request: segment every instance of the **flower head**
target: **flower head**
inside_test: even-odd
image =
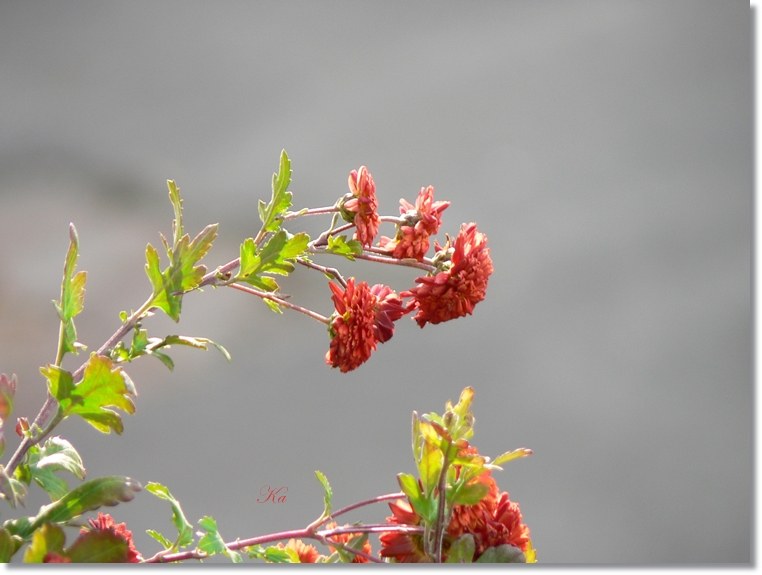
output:
[[[329,283],[335,308],[329,329],[332,339],[329,351],[326,355],[326,363],[334,367],[339,367],[342,372],[351,371],[369,359],[378,342],[386,342],[392,337],[394,330],[393,322],[409,311],[403,304],[401,298],[387,286],[376,284],[371,289],[366,282],[355,283],[355,278],[348,278],[346,290],[330,281]]]
[[[399,224],[397,233],[394,239],[382,236],[379,242],[379,246],[392,252],[392,256],[398,259],[411,258],[422,261],[429,248],[429,236],[436,234],[441,224],[441,214],[451,203],[447,201],[433,201],[434,188],[429,185],[426,189],[422,187],[414,206],[402,198],[400,202],[400,212],[403,217],[404,223]]]
[[[421,534],[412,534],[400,532],[385,532],[378,537],[382,547],[379,553],[381,557],[392,558],[401,563],[407,563],[430,562],[424,551],[423,538]],[[419,525],[421,520],[408,501],[399,500],[388,504],[393,515],[386,518],[388,523],[404,525]]]
[[[48,551],[43,558],[43,563],[72,563],[71,559],[58,554],[52,551]]]
[[[124,540],[127,544],[127,553],[128,559],[124,562],[133,563],[138,563],[143,559],[139,552],[135,549],[131,531],[127,529],[125,523],[116,524],[113,518],[108,514],[99,513],[97,519],[89,519],[90,528],[83,527],[80,532],[80,537],[84,536],[93,531],[108,531],[112,534]]]
[[[351,542],[352,540],[363,536],[361,533],[355,534],[343,533],[341,534],[333,535],[328,539],[338,543],[342,543],[346,544]],[[352,563],[369,563],[368,559],[358,554],[353,554],[353,558]],[[363,552],[369,555],[372,553],[372,547],[370,542],[366,539],[362,547]],[[337,522],[331,522],[325,525],[325,529],[333,529],[338,527]],[[336,548],[329,545],[331,551],[335,552]],[[345,524],[345,528],[350,525]]]
[[[285,546],[281,542],[277,544],[277,547],[281,549],[287,548],[292,550],[297,553],[300,563],[317,563],[320,558],[320,556],[317,550],[314,546],[305,543],[300,539],[295,539],[291,538]]]
[[[401,294],[402,297],[414,297],[408,305],[409,310],[418,309],[415,319],[421,328],[428,322],[434,324],[471,314],[475,305],[484,299],[489,276],[493,271],[486,235],[477,231],[476,223],[462,225],[453,249],[448,242],[444,249],[437,245],[438,252],[434,259],[439,261],[444,270],[434,275],[416,278],[417,286]]]
[[[363,246],[369,247],[372,243],[377,234],[380,221],[377,211],[378,204],[375,192],[375,185],[372,177],[365,166],[361,166],[359,170],[351,171],[348,180],[350,193],[341,201],[341,213],[345,220],[354,223],[356,227],[354,238],[360,241]]]

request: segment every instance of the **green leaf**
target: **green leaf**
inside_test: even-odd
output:
[[[270,546],[265,549],[258,545],[245,548],[250,559],[262,559],[270,563],[300,563],[298,554],[292,549],[286,547],[282,548],[275,546]]]
[[[519,548],[509,544],[504,544],[494,547],[488,547],[477,560],[476,563],[526,563],[526,558],[523,552]]]
[[[16,553],[17,546],[11,534],[6,529],[0,529],[0,563],[8,563],[13,555]]]
[[[493,466],[497,466],[507,462],[514,459],[527,456],[532,454],[532,450],[524,448],[520,448],[515,450],[505,453],[496,458],[491,464]]]
[[[427,441],[424,441],[421,450],[421,459],[418,464],[419,476],[423,485],[423,491],[426,497],[429,497],[438,484],[444,461],[444,457],[442,451]]]
[[[362,244],[357,239],[347,240],[345,235],[337,236],[329,235],[327,239],[327,244],[326,251],[334,254],[341,255],[352,261],[356,260],[353,255],[362,254],[363,252]]]
[[[280,157],[279,170],[277,174],[273,174],[272,183],[272,195],[270,203],[266,205],[260,199],[259,208],[259,216],[263,223],[263,230],[266,232],[274,232],[279,230],[281,226],[283,216],[291,205],[292,195],[287,189],[291,181],[291,175],[292,173],[290,161],[284,149]]]
[[[223,354],[228,361],[231,361],[231,357],[228,351],[221,345],[207,338],[201,337],[195,337],[176,335],[169,335],[162,340],[154,339],[147,350],[147,353],[156,355],[156,350],[165,347],[169,347],[172,345],[180,345],[192,347],[203,350],[207,350],[209,345],[213,346]]]
[[[465,533],[456,539],[450,546],[445,563],[472,563],[475,552],[475,544],[473,535],[469,533]]]
[[[165,550],[173,547],[173,543],[170,541],[160,533],[156,531],[151,529],[146,529],[146,533],[154,539],[164,546]]]
[[[146,271],[153,288],[153,306],[163,310],[175,321],[179,321],[182,294],[197,288],[206,270],[205,266],[197,264],[208,251],[217,235],[218,224],[207,225],[191,242],[189,234],[184,234],[182,222],[182,201],[174,181],[169,180],[168,184],[170,200],[174,208],[175,216],[173,223],[173,242],[171,247],[162,235],[162,240],[169,256],[170,264],[162,273],[160,268],[159,255],[150,243],[146,250]]]
[[[85,478],[86,471],[80,456],[74,447],[65,439],[58,437],[50,437],[42,447],[34,446],[29,450],[27,458],[28,462],[28,470],[32,479],[44,490],[48,493],[53,501],[61,498],[69,491],[67,482],[53,474],[58,471],[68,471],[81,481]]]
[[[135,493],[141,490],[140,483],[128,477],[118,476],[107,476],[88,481],[68,493],[58,500],[41,508],[37,516],[33,518],[26,530],[22,530],[18,534],[25,538],[38,527],[46,522],[57,523],[63,523],[102,506],[113,506],[121,502],[130,502],[134,497]]]
[[[431,523],[436,515],[436,499],[432,497],[426,497],[422,492],[419,484],[415,477],[409,474],[399,473],[397,476],[399,484],[402,490],[408,498],[413,508],[426,522]]]
[[[222,553],[231,559],[232,563],[238,563],[243,562],[240,554],[235,551],[229,549],[218,532],[216,522],[211,516],[206,516],[199,520],[199,525],[203,531],[198,533],[201,537],[197,549],[211,555]]]
[[[116,367],[110,359],[93,352],[85,367],[83,380],[71,390],[68,396],[58,400],[65,418],[71,415],[79,415],[99,431],[108,433],[112,430],[119,434],[123,432],[123,424],[120,415],[108,407],[118,408],[130,414],[135,413],[135,406],[130,397],[137,395],[133,382],[120,367]],[[49,371],[59,371],[55,366],[47,366]],[[53,382],[49,379],[52,390]]]
[[[34,532],[30,546],[26,550],[24,557],[24,563],[42,563],[44,558],[48,552],[53,552],[64,556],[63,547],[65,540],[65,535],[62,528],[47,522]]]
[[[40,369],[41,374],[48,380],[48,389],[51,395],[60,403],[69,398],[74,388],[71,373],[55,365],[50,364]]]
[[[76,354],[85,346],[76,341],[77,335],[73,318],[83,310],[86,278],[86,271],[75,273],[78,256],[78,237],[75,226],[71,222],[69,226],[70,244],[64,264],[63,278],[61,292],[61,298],[59,302],[53,302],[63,326],[62,335],[62,345],[64,353],[70,352]]]
[[[238,273],[233,280],[248,283],[264,291],[270,292],[278,290],[278,285],[272,278],[260,276],[265,273],[273,273],[286,276],[294,270],[294,259],[304,254],[309,242],[309,236],[303,232],[292,236],[283,229],[272,236],[262,248],[258,249],[252,238],[247,238],[240,248],[240,264]]]
[[[279,304],[271,300],[267,299],[263,299],[262,301],[274,312],[280,314],[284,313],[279,305]]]
[[[4,467],[0,465],[0,497],[7,500],[10,506],[15,509],[18,504],[24,505],[27,492],[26,488],[23,483],[14,478],[7,475]]]
[[[471,484],[463,484],[458,489],[454,490],[449,498],[451,504],[475,505],[481,501],[486,496],[489,491],[489,487],[486,483],[476,482]]]
[[[193,528],[186,518],[178,501],[172,495],[167,487],[155,482],[149,482],[145,488],[154,495],[169,502],[172,509],[172,521],[178,532],[178,537],[175,543],[170,545],[171,547],[180,548],[187,546],[193,542]]]
[[[324,508],[323,517],[329,517],[332,507],[332,489],[327,479],[323,473],[318,470],[314,472],[323,487],[324,491]]]

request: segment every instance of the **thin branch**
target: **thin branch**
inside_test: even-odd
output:
[[[261,298],[270,300],[281,306],[298,311],[325,324],[329,324],[330,322],[328,318],[310,310],[288,302],[271,294],[246,286],[236,283],[227,284],[229,287],[255,295]]]
[[[338,270],[338,269],[318,265],[311,262],[302,258],[297,257],[296,260],[299,264],[303,265],[306,267],[314,269],[320,271],[324,274],[332,276],[335,279],[346,289],[347,283]]]

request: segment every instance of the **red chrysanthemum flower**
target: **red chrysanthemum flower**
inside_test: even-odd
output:
[[[377,234],[380,221],[377,211],[378,204],[375,192],[375,185],[372,177],[365,166],[361,166],[359,170],[353,170],[350,174],[348,180],[350,195],[343,201],[341,213],[346,220],[355,224],[356,230],[354,236],[363,246],[370,247]]]
[[[450,263],[445,262],[445,269],[435,275],[416,278],[419,285],[400,295],[404,297],[414,297],[408,305],[409,311],[417,308],[418,312],[414,318],[421,328],[428,322],[434,324],[471,314],[475,305],[484,299],[489,276],[493,271],[486,235],[477,231],[476,223],[462,225],[453,250],[437,247],[443,261],[451,250]]]
[[[334,535],[328,539],[338,543],[342,543],[346,544],[358,537],[362,537],[362,534],[355,534],[346,533],[342,534]],[[354,557],[351,563],[369,563],[368,559],[362,556],[353,553]],[[369,555],[372,553],[372,547],[370,541],[366,540],[363,544],[362,551]],[[330,522],[324,526],[327,529],[333,529],[338,527],[337,522]],[[335,547],[328,545],[332,552],[336,551]],[[350,525],[344,524],[345,528]]]
[[[370,288],[366,282],[355,283],[355,278],[348,278],[346,291],[334,283],[329,282],[336,311],[329,327],[329,333],[332,338],[330,348],[326,355],[326,363],[334,367],[338,367],[344,373],[355,369],[368,360],[377,343],[387,341],[393,336],[394,330],[393,322],[410,311],[403,303],[399,295],[386,286],[377,284]]]
[[[80,535],[85,535],[91,531],[109,531],[126,542],[128,547],[128,558],[126,562],[131,563],[138,563],[143,559],[139,552],[135,549],[131,531],[127,529],[125,523],[116,524],[113,518],[108,514],[99,513],[97,519],[89,519],[91,528],[83,527],[80,532]]]
[[[424,552],[423,537],[419,534],[411,534],[399,532],[385,532],[378,537],[382,547],[379,553],[381,557],[394,559],[400,563],[409,563],[430,562]],[[398,500],[388,504],[393,515],[386,518],[388,523],[404,525],[419,525],[421,520],[408,501]]]
[[[392,252],[392,256],[398,259],[411,258],[422,261],[429,248],[429,237],[436,234],[441,224],[441,213],[450,205],[450,201],[433,201],[434,189],[431,185],[426,188],[422,188],[414,206],[404,199],[400,200],[400,212],[405,222],[398,225],[398,230],[394,240],[382,235],[379,246]]]
[[[301,563],[317,563],[320,557],[320,555],[317,550],[313,545],[306,544],[300,539],[298,540],[291,538],[285,546],[281,542],[277,544],[278,548],[282,549],[286,548],[291,549],[296,552]]]
[[[356,368],[369,359],[372,351],[376,349],[375,322],[375,306],[377,299],[371,292],[367,282],[361,282],[356,285],[353,277],[348,279],[346,290],[342,290],[340,286],[329,282],[336,311],[328,331],[332,337],[330,348],[326,355],[326,363],[334,367],[339,367],[341,372],[345,373]]]

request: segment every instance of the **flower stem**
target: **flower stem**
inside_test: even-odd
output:
[[[288,302],[271,294],[246,286],[236,283],[227,284],[229,287],[255,295],[261,298],[270,300],[282,306],[302,313],[327,325],[330,323],[328,318],[310,310]]]

